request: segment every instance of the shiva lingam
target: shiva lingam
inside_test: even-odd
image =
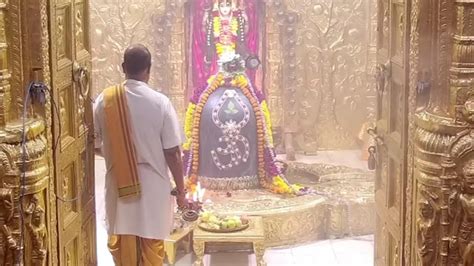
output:
[[[202,188],[201,187],[200,183],[198,182],[196,189],[193,193],[187,192],[186,195],[187,207],[178,209],[178,211],[180,214],[183,220],[187,222],[192,222],[196,221],[199,217],[199,214],[202,210],[203,200],[206,189]],[[171,193],[173,196],[177,196],[177,191],[178,190],[174,189]]]

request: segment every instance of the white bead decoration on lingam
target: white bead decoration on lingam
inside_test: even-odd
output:
[[[250,120],[250,113],[249,109],[242,99],[239,96],[235,90],[226,90],[212,111],[212,120],[215,125],[221,129],[223,136],[218,139],[219,143],[224,143],[224,147],[219,147],[215,150],[211,150],[211,156],[216,167],[221,170],[230,169],[241,164],[243,162],[247,162],[250,155],[250,144],[247,138],[241,134],[241,130],[247,125]],[[243,119],[237,123],[236,121],[231,120],[225,121],[221,121],[219,114],[226,103],[229,104],[233,100],[242,108],[244,115]],[[226,164],[221,162],[221,156],[230,156],[230,162]],[[244,147],[243,155],[239,146],[241,143]]]

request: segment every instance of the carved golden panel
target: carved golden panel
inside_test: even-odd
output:
[[[0,47],[0,71],[5,71],[7,69],[8,65],[8,53],[6,49]],[[7,75],[5,72],[3,75]],[[5,45],[4,43],[3,45]]]
[[[95,26],[91,30],[92,64],[92,96],[96,95],[109,86],[119,83],[123,80],[123,76],[121,66],[123,53],[130,43],[141,43],[147,46],[152,54],[153,65],[155,66],[164,63],[156,61],[158,53],[163,52],[157,49],[153,33],[157,26],[153,24],[153,17],[161,15],[164,9],[164,0],[150,0],[120,1],[116,1],[112,4],[106,0],[95,0],[90,2],[90,24]],[[166,87],[165,84],[157,83],[156,80],[165,73],[158,73],[153,66],[150,83],[152,87],[157,89]]]
[[[400,250],[399,248],[400,244],[396,239],[390,232],[388,238],[389,239],[388,244],[389,250],[389,254],[388,261],[387,265],[391,265],[395,266],[400,265]]]
[[[398,209],[401,205],[400,203],[401,197],[401,190],[402,180],[401,165],[394,160],[390,158],[388,171],[389,171],[389,183],[388,191],[389,195],[387,195],[388,197],[388,207],[390,208],[394,208]]]
[[[66,87],[60,91],[59,102],[59,112],[61,128],[61,137],[66,143],[68,138],[74,138],[75,134],[74,133],[74,125],[75,127],[74,118],[74,109],[72,108],[74,100],[74,95],[72,87]]]
[[[81,168],[80,175],[83,181],[82,186],[84,187],[84,191],[82,194],[83,198],[83,202],[85,202],[90,199],[94,197],[95,190],[95,182],[94,175],[91,175],[89,170],[90,166],[90,159],[92,157],[86,150],[82,151],[79,158],[80,158],[80,162]]]
[[[390,31],[389,33],[390,25],[390,7],[389,0],[384,0],[382,1],[378,1],[378,10],[379,14],[378,25],[378,43],[377,48],[380,49],[384,49],[388,50],[389,48],[389,37]]]
[[[182,61],[179,61],[175,62],[171,62],[170,69],[171,76],[173,81],[171,86],[167,91],[169,95],[174,94],[172,95],[178,94],[182,96],[185,95],[185,91],[183,89],[185,88],[184,84],[186,83],[185,77],[183,74],[183,63]],[[172,54],[176,54],[181,55],[183,51],[175,50],[177,51],[172,51],[171,55]],[[183,112],[183,109],[181,109],[180,112]]]
[[[387,187],[387,183],[389,179],[388,164],[388,156],[384,150],[380,151],[379,149],[379,154],[378,159],[379,157],[379,162],[378,166],[380,169],[380,175],[377,175],[376,179],[375,186],[377,190],[385,191]]]
[[[82,248],[83,252],[82,257],[82,265],[94,265],[98,262],[96,260],[97,254],[96,232],[95,227],[96,219],[95,215],[91,215],[84,223],[82,230]]]
[[[70,5],[66,5],[61,8],[57,10],[56,25],[56,35],[57,39],[55,40],[56,44],[56,51],[57,55],[58,66],[65,64],[69,61],[72,61],[72,48],[71,39],[68,35],[68,32],[70,32],[72,27],[71,24],[71,9]]]
[[[61,216],[65,223],[65,226],[67,226],[75,219],[78,214],[78,206],[76,198],[78,194],[79,186],[77,178],[76,168],[76,164],[72,163],[65,168],[61,171],[61,178],[62,184],[61,190],[61,199],[62,211]]]
[[[5,27],[0,27],[0,40],[4,41],[6,40]],[[5,17],[6,17],[4,12],[2,12],[4,11],[0,12],[0,21],[4,23],[5,23]]]
[[[281,39],[279,26],[275,18],[276,11],[268,8],[266,15],[265,27],[266,35],[264,46],[266,50],[265,61],[265,68],[263,88],[266,94],[269,108],[271,112],[271,119],[274,130],[281,129],[283,125],[283,119],[284,115],[283,108],[281,83],[282,79],[281,64],[283,60],[282,55],[280,39]]]
[[[404,99],[403,88],[404,87],[393,81],[390,90],[390,103],[389,108],[390,116],[388,116],[390,121],[390,132],[396,132],[400,134],[403,132],[403,105]]]
[[[77,2],[75,8],[74,12],[75,12],[74,16],[75,30],[75,40],[76,48],[75,46],[76,56],[79,58],[83,56],[83,54],[88,54],[89,40],[89,32],[85,31],[87,30],[86,25],[87,21],[88,7],[87,2],[84,0],[83,1]]]
[[[283,123],[282,120],[283,113],[281,108],[282,104],[282,100],[281,97],[273,96],[269,96],[267,100],[269,105],[269,108],[272,108],[271,119],[272,121],[272,125],[276,128],[282,124]]]
[[[405,13],[405,7],[403,3],[396,3],[392,4],[391,29],[391,36],[392,34],[391,41],[392,39],[391,48],[391,54],[398,56],[403,56],[404,52],[404,37],[405,31],[404,33]]]
[[[80,261],[79,254],[79,241],[78,237],[74,238],[68,243],[63,247],[63,253],[65,257],[63,261],[65,266],[81,266]]]

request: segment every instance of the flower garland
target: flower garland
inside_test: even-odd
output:
[[[267,180],[267,176],[265,168],[265,161],[264,154],[265,144],[265,140],[264,121],[262,121],[262,116],[260,107],[257,98],[252,95],[247,78],[243,74],[238,75],[232,80],[231,85],[238,87],[242,90],[243,94],[247,97],[251,104],[255,113],[257,130],[257,143],[258,165],[258,172],[260,179],[260,183],[262,187],[270,189],[271,181]]]
[[[269,109],[266,101],[264,100],[263,100],[260,105],[265,118],[266,131],[269,145],[272,147],[273,147],[273,135],[271,119]]]
[[[214,17],[212,21],[212,31],[215,37],[216,36],[220,36],[224,34],[223,32],[222,19],[219,14],[218,12],[214,14]],[[217,55],[220,57],[222,54],[226,52],[235,51],[236,47],[236,43],[232,40],[231,44],[221,43],[219,40],[215,45]],[[230,30],[232,34],[232,36],[237,36],[239,28],[239,22],[237,18],[236,19],[234,15],[230,18]]]
[[[298,185],[290,185],[288,181],[284,178],[282,169],[275,163],[276,155],[273,149],[273,142],[270,115],[266,101],[262,99],[263,97],[255,92],[245,74],[240,74],[233,77],[230,81],[230,85],[240,88],[242,92],[248,99],[254,111],[256,119],[257,131],[258,172],[261,186],[275,193],[282,194],[297,194],[304,189]],[[196,188],[198,176],[199,164],[199,129],[201,114],[206,103],[211,94],[220,87],[227,84],[223,74],[219,73],[209,79],[209,85],[198,97],[197,103],[190,103],[186,113],[185,124],[186,142],[184,146],[186,171],[185,173],[188,178],[186,182],[187,188],[192,191]]]
[[[193,191],[196,189],[199,164],[199,129],[201,114],[205,104],[212,93],[218,88],[222,85],[224,85],[224,76],[220,73],[210,80],[210,84],[207,89],[201,94],[194,110],[187,112],[185,120],[188,121],[192,121],[192,129],[187,142],[190,140],[189,150],[187,152],[185,149],[185,156],[186,166],[185,173],[188,178],[186,182],[186,186],[188,190]]]
[[[214,36],[220,36],[222,33],[222,20],[220,16],[218,15],[213,18],[213,28]],[[231,18],[231,30],[232,34],[237,35],[239,28],[239,23],[238,19],[233,16]]]
[[[185,133],[186,141],[183,145],[183,149],[186,150],[190,150],[192,137],[193,123],[193,118],[196,107],[195,103],[190,103],[188,106],[185,117],[185,122],[184,129]]]

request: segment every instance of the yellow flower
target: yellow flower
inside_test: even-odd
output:
[[[273,179],[271,187],[271,190],[276,193],[281,194],[285,194],[294,195],[296,191],[297,191],[302,187],[299,185],[290,185],[280,176],[274,176]]]
[[[221,29],[221,21],[219,16],[215,16],[217,17],[214,17],[213,22],[213,28],[214,36],[216,36],[220,35]]]
[[[210,85],[214,80],[215,79],[215,75],[212,75],[212,76],[208,78],[207,83]]]
[[[238,21],[237,18],[234,17],[232,20],[231,25],[231,30],[234,35],[236,35],[238,31],[239,27]]]
[[[225,53],[230,53],[235,52],[236,45],[234,43],[230,45],[225,45],[220,43],[216,43],[216,53],[220,56]]]
[[[216,50],[217,55],[220,57],[223,53],[230,52],[235,52],[236,45],[235,42],[231,44],[227,44],[217,43],[215,44]],[[216,37],[221,35],[222,33],[222,22],[220,17],[218,16],[217,16],[213,18],[213,36]],[[230,29],[231,33],[235,36],[237,36],[239,26],[237,18],[234,17],[231,22]]]
[[[264,99],[261,104],[262,111],[264,115],[265,119],[266,130],[267,136],[271,146],[273,146],[273,136],[271,119],[269,110],[266,102]]]
[[[185,150],[189,150],[191,145],[192,139],[193,124],[194,114],[196,107],[196,105],[192,103],[191,102],[188,106],[186,113],[184,131],[185,131],[186,141],[183,145],[183,149]]]

